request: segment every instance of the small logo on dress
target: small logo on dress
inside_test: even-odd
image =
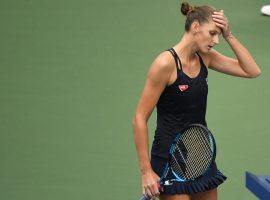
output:
[[[179,85],[179,87],[180,91],[184,92],[185,91],[190,87],[187,85]]]

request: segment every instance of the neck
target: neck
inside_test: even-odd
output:
[[[185,32],[185,33],[178,44],[177,44],[173,47],[179,56],[181,56],[182,60],[188,61],[194,59],[196,51],[198,50],[198,48],[195,42],[194,43],[194,38],[189,33]]]

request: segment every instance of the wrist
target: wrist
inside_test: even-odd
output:
[[[235,38],[234,37],[230,31],[229,33],[225,38],[225,39],[228,43],[231,39]]]
[[[141,174],[145,174],[150,172],[151,170],[152,172],[152,168],[150,163],[148,163],[146,164],[140,168],[140,170]]]

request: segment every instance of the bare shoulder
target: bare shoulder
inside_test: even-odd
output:
[[[144,119],[148,120],[148,118],[152,112],[159,98],[167,83],[168,83],[169,77],[173,68],[172,62],[170,57],[169,56],[168,52],[162,52],[155,58],[153,62],[148,71],[146,82],[140,99],[138,104],[136,113],[139,115],[144,116]]]
[[[168,82],[172,73],[173,73],[174,67],[174,62],[173,58],[170,53],[171,52],[165,51],[163,52],[161,52],[154,60],[149,69],[148,73],[148,77],[158,80],[159,79],[160,81],[160,79],[166,82]]]
[[[155,59],[152,64],[150,69],[152,68],[163,71],[163,72],[168,71],[169,71],[169,72],[173,70],[173,65],[174,61],[172,56],[171,56],[170,52],[166,51],[162,52],[155,58]]]

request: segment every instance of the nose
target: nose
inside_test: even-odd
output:
[[[218,35],[215,35],[213,41],[215,44],[219,44],[219,39]]]

